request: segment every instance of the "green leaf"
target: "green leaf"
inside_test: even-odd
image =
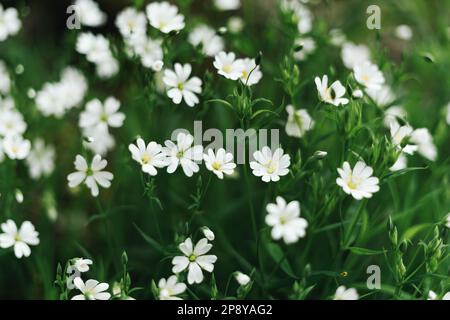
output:
[[[263,109],[256,111],[251,117],[251,119],[253,119],[257,117],[258,115],[266,113],[269,113],[278,117],[279,115],[275,112],[271,110],[267,109]]]
[[[287,275],[294,279],[298,279],[298,278],[292,268],[284,254],[283,251],[280,246],[274,243],[267,243],[266,247],[269,253],[273,259]]]
[[[234,109],[232,105],[228,101],[221,99],[209,99],[211,100],[207,100],[206,103],[218,103],[224,105],[234,111]]]
[[[407,168],[393,172],[389,173],[385,176],[384,176],[382,180],[382,184],[388,181],[389,180],[405,174],[408,173],[415,171],[424,170],[428,169],[428,167],[409,167],[411,168]]]
[[[424,224],[419,224],[411,227],[407,229],[403,235],[402,239],[409,240],[410,240],[418,233],[424,229],[434,226],[434,224],[430,223],[422,223]]]
[[[383,254],[387,252],[386,250],[375,250],[359,247],[348,247],[347,249],[351,251],[353,253],[359,255],[374,255]]]
[[[163,254],[166,254],[166,252],[162,246],[156,241],[141,230],[138,226],[134,224],[134,226],[144,239],[145,241],[157,251]]]

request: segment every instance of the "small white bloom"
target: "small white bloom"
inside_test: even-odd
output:
[[[3,150],[8,157],[13,160],[18,159],[16,160],[21,160],[25,159],[28,155],[31,149],[31,145],[30,141],[25,139],[21,136],[8,136],[3,141]]]
[[[224,49],[224,42],[222,38],[216,34],[215,30],[205,25],[199,25],[193,29],[189,35],[189,42],[194,46],[201,45],[202,51],[204,54],[210,57],[213,57]]]
[[[283,149],[279,148],[272,153],[271,148],[264,146],[261,151],[257,151],[252,155],[256,161],[251,161],[250,166],[254,175],[258,177],[262,177],[262,181],[267,182],[271,181],[276,182],[280,180],[280,176],[286,176],[289,172],[290,160],[290,156],[283,153]]]
[[[358,89],[354,91],[353,90],[352,96],[355,98],[359,99],[363,97],[364,95],[362,90]]]
[[[18,16],[18,11],[14,8],[10,8],[4,9],[1,3],[0,6],[0,42],[6,40],[9,36],[17,34],[21,28],[22,24]]]
[[[329,34],[330,36],[330,42],[335,46],[342,46],[346,41],[346,37],[342,30],[337,28],[335,29],[330,30]]]
[[[300,34],[304,34],[310,32],[312,29],[313,16],[311,12],[307,7],[296,0],[285,0],[281,2],[281,9],[285,12],[292,14],[293,22],[297,24],[297,28]]]
[[[0,236],[0,248],[7,248],[14,247],[14,251],[15,255],[19,259],[23,257],[29,257],[31,253],[30,245],[35,246],[39,244],[39,239],[38,237],[39,233],[35,229],[32,223],[28,221],[24,221],[18,230],[16,225],[14,221],[10,219],[0,225],[3,232]]]
[[[26,162],[28,166],[30,176],[34,179],[38,179],[43,176],[47,176],[51,174],[55,167],[55,149],[51,146],[46,146],[44,142],[40,137],[33,142],[33,147],[26,159]]]
[[[132,158],[140,164],[142,168],[142,171],[148,173],[149,175],[156,176],[157,172],[156,168],[163,168],[166,164],[166,157],[162,151],[162,146],[152,141],[146,145],[143,139],[139,138],[136,142],[136,144],[129,144],[129,150],[132,156]]]
[[[449,124],[450,126],[450,104],[449,102],[446,108],[446,120],[447,124]]]
[[[120,101],[113,97],[108,97],[103,103],[98,99],[94,99],[90,101],[86,104],[86,110],[80,114],[79,125],[82,128],[89,128],[108,129],[108,127],[118,128],[122,126],[125,119],[125,115],[121,112],[118,111],[120,107]]]
[[[270,202],[266,207],[267,213],[265,220],[266,224],[272,227],[271,235],[274,240],[283,239],[286,244],[291,244],[297,242],[298,240],[306,235],[306,230],[308,223],[305,219],[300,217],[300,203],[297,201],[293,201],[287,204],[285,200],[279,196],[276,199],[276,204]]]
[[[168,157],[168,162],[167,173],[173,173],[176,169],[180,164],[186,176],[191,177],[195,173],[199,171],[199,165],[194,161],[201,161],[203,157],[203,147],[199,145],[192,146],[194,139],[192,135],[181,132],[177,134],[176,144],[169,140],[165,140],[165,147],[163,147],[163,152]]]
[[[104,188],[109,188],[111,185],[111,181],[113,178],[113,174],[107,171],[103,171],[107,164],[107,160],[102,159],[100,155],[95,155],[90,165],[86,162],[85,158],[80,155],[77,155],[74,164],[77,171],[68,175],[67,179],[69,183],[69,187],[73,188],[84,182],[91,191],[92,197],[97,197],[99,193],[99,189],[98,185]]]
[[[251,280],[251,279],[248,275],[243,273],[239,271],[236,271],[234,274],[234,276],[239,285],[244,286],[248,284]]]
[[[400,106],[393,106],[385,110],[384,117],[384,125],[389,129],[394,122],[398,122],[397,118],[399,118],[404,119],[407,115],[405,110]]]
[[[447,216],[446,227],[449,228],[450,228],[450,211]]]
[[[179,31],[183,29],[185,25],[184,16],[178,13],[178,8],[165,1],[161,2],[154,2],[147,5],[146,9],[147,17],[150,23],[150,25],[164,33],[169,33],[173,31]]]
[[[380,107],[384,107],[390,104],[395,100],[395,96],[392,90],[389,86],[385,85],[382,85],[381,88],[374,89],[372,88],[366,88],[366,92],[371,99]]]
[[[348,288],[348,289],[344,286],[339,286],[336,291],[334,298],[334,300],[358,300],[359,298],[359,296],[356,289],[352,288]]]
[[[1,59],[0,61],[0,92],[1,94],[5,94],[9,93],[11,85],[11,81],[9,73],[5,64]]]
[[[240,0],[214,0],[214,5],[215,5],[217,9],[224,11],[235,10],[239,9],[241,5]]]
[[[437,159],[438,153],[436,146],[433,142],[433,138],[427,128],[420,128],[413,131],[411,135],[411,142],[417,145],[417,150],[419,154],[431,161],[435,161]]]
[[[326,103],[332,104],[336,106],[349,104],[349,100],[347,98],[343,98],[346,92],[345,87],[338,80],[333,82],[329,88],[328,85],[328,76],[324,75],[321,80],[319,77],[315,77],[315,82],[318,92],[320,100]]]
[[[128,7],[121,11],[117,16],[115,22],[116,27],[117,27],[124,38],[127,38],[133,35],[146,35],[147,20],[145,14],[142,12],[140,12],[133,7]]]
[[[171,275],[167,280],[164,278],[160,279],[158,283],[159,291],[159,299],[162,300],[181,300],[183,299],[177,296],[177,295],[181,294],[185,291],[187,287],[184,283],[178,282],[177,276],[175,275]]]
[[[89,266],[93,264],[93,261],[89,259],[79,258],[75,258],[74,260],[73,267],[81,273],[83,273],[89,271]]]
[[[369,166],[368,166],[362,161],[358,161],[352,170],[348,162],[344,162],[343,167],[337,169],[340,176],[336,179],[336,183],[341,186],[345,193],[352,195],[356,200],[360,200],[363,198],[371,198],[373,193],[379,192],[379,179],[372,176],[374,170]]]
[[[406,144],[410,137],[413,130],[409,125],[400,126],[400,123],[396,122],[391,122],[390,127],[390,131],[392,139],[392,143],[396,146],[399,151],[412,155],[418,148],[416,145]]]
[[[19,203],[23,203],[24,199],[24,197],[23,193],[20,189],[16,189],[15,192],[15,198],[18,204]]]
[[[388,169],[391,171],[398,171],[406,168],[407,166],[407,160],[408,160],[405,154],[403,153],[401,153],[398,157],[396,162]]]
[[[294,58],[299,61],[303,61],[316,50],[316,44],[313,38],[309,37],[304,37],[306,38],[299,38],[295,40],[295,46],[301,46],[302,48],[298,52],[294,52]]]
[[[96,2],[92,0],[76,0],[75,2],[77,17],[82,25],[93,27],[97,27],[102,25],[106,22],[107,18],[105,13],[101,11],[101,10]]]
[[[406,40],[406,41],[411,39],[413,36],[413,32],[410,26],[406,25],[398,25],[395,30],[395,34],[399,39]]]
[[[174,66],[174,71],[167,69],[164,72],[164,76],[163,80],[168,89],[167,93],[168,97],[172,99],[173,103],[180,104],[183,99],[189,107],[192,107],[199,103],[199,100],[196,94],[200,94],[202,90],[202,81],[197,77],[188,78],[191,76],[192,68],[190,64],[186,64],[182,65],[176,62]]]
[[[361,64],[367,61],[370,61],[370,52],[367,46],[363,45],[356,45],[350,42],[347,42],[342,45],[341,57],[345,66],[349,69],[353,69],[357,65]]]
[[[142,65],[147,68],[151,68],[155,71],[161,70],[163,64],[162,59],[163,61],[163,51],[161,45],[161,40],[155,40],[149,37],[144,37],[141,42],[135,44],[134,47],[136,54],[140,57]]]
[[[448,292],[441,298],[443,299],[439,299],[438,296],[434,291],[430,290],[428,295],[428,299],[426,300],[450,300],[450,292]]]
[[[241,78],[243,74],[245,67],[241,59],[236,60],[236,55],[232,52],[227,53],[222,51],[217,55],[215,56],[215,60],[213,63],[214,67],[218,70],[218,73],[228,79],[233,80],[237,80]]]
[[[367,61],[360,64],[356,65],[353,70],[356,81],[361,84],[370,89],[376,90],[380,90],[385,81],[385,79],[382,73],[379,69],[378,66]]]
[[[231,33],[235,33],[235,34],[239,33],[243,30],[244,26],[244,22],[242,18],[238,16],[234,16],[229,18],[227,24],[227,28]]]
[[[27,125],[23,118],[22,114],[15,109],[7,107],[9,108],[0,108],[0,135],[5,137],[9,137],[21,135],[26,131]]]
[[[173,265],[172,272],[179,273],[188,268],[188,284],[198,283],[198,284],[202,282],[204,278],[202,269],[208,272],[212,272],[214,269],[214,264],[217,260],[217,256],[213,255],[204,255],[211,250],[212,246],[205,237],[197,242],[194,248],[193,246],[191,238],[187,238],[184,242],[179,245],[179,249],[185,256],[177,256],[173,258],[172,263]]]
[[[115,140],[114,138],[105,127],[98,126],[96,127],[91,127],[83,128],[82,133],[84,137],[87,137],[88,141],[84,142],[84,146],[88,149],[92,151],[96,154],[103,156],[105,156],[107,152],[113,149],[115,145]]]
[[[288,115],[288,119],[285,128],[287,135],[290,136],[300,138],[304,136],[307,131],[311,130],[314,126],[314,122],[309,114],[306,109],[295,110],[292,105],[288,105],[286,108]]]
[[[262,73],[260,70],[260,65],[256,66],[256,64],[255,59],[245,58],[241,59],[237,60],[240,61],[244,67],[242,71],[242,74],[240,78],[242,82],[246,85],[251,86],[258,83],[262,77]]]
[[[224,148],[219,148],[215,154],[212,149],[208,149],[207,153],[203,154],[203,159],[208,170],[212,171],[219,179],[223,179],[224,174],[229,175],[233,174],[236,165],[233,161],[233,156],[231,153],[227,153]]]
[[[74,282],[75,287],[82,293],[71,298],[71,300],[110,300],[111,294],[105,291],[109,289],[109,284],[105,283],[100,283],[96,280],[88,279],[85,284],[80,277],[76,277],[73,282]]]
[[[209,241],[213,241],[215,239],[215,235],[213,231],[209,228],[206,226],[205,226],[201,228],[203,234]]]

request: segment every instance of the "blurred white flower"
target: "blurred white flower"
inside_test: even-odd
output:
[[[310,32],[312,29],[313,16],[310,10],[303,4],[296,0],[282,0],[281,3],[281,9],[285,12],[292,14],[293,22],[297,24],[297,28],[300,34],[304,34]]]
[[[296,39],[294,45],[297,46],[301,46],[300,50],[296,52],[294,52],[294,58],[299,61],[304,61],[311,54],[316,50],[316,44],[313,38],[311,37],[306,37],[304,38],[300,38]]]
[[[89,259],[79,258],[75,258],[73,263],[72,266],[74,268],[80,272],[81,273],[83,273],[89,271],[89,266],[93,264],[93,261]]]
[[[395,30],[395,34],[399,39],[406,40],[406,41],[411,39],[413,36],[413,32],[410,26],[406,25],[398,25]]]
[[[359,89],[357,89],[353,91],[352,96],[357,99],[359,99],[363,97],[364,95],[363,91]]]
[[[449,124],[450,126],[450,104],[449,102],[446,108],[446,120],[447,124]]]
[[[166,166],[166,157],[164,153],[162,153],[162,146],[152,141],[146,145],[143,139],[138,138],[136,144],[129,144],[129,150],[132,156],[132,158],[140,164],[143,172],[145,172],[154,177],[157,173],[157,168],[161,168]]]
[[[10,76],[5,63],[1,60],[0,61],[0,94],[5,94],[9,93],[11,85],[11,81]]]
[[[450,228],[450,211],[447,216],[446,227],[449,228]]]
[[[260,70],[260,65],[256,66],[256,64],[255,59],[246,58],[242,59],[236,60],[242,63],[243,67],[242,74],[240,78],[243,84],[250,86],[256,84],[260,81],[262,77],[262,73]]]
[[[368,47],[364,45],[357,45],[351,42],[347,42],[342,45],[341,57],[345,66],[349,69],[354,69],[355,66],[363,63],[370,60],[370,52]]]
[[[197,46],[201,45],[202,52],[207,56],[213,57],[224,49],[224,42],[222,38],[216,34],[215,30],[205,25],[199,25],[193,29],[189,35],[189,41],[193,46]]]
[[[26,131],[27,125],[23,118],[22,114],[16,110],[12,108],[0,108],[0,136],[8,137],[22,135]]]
[[[433,142],[433,138],[427,128],[421,128],[414,130],[411,134],[411,142],[417,145],[417,150],[419,154],[431,161],[435,161],[437,159],[438,153],[437,149]]]
[[[203,234],[209,241],[213,241],[215,239],[215,235],[213,231],[209,228],[206,226],[205,226],[201,228]]]
[[[85,284],[80,277],[76,277],[73,282],[74,282],[75,287],[82,293],[71,298],[71,300],[110,300],[111,294],[105,291],[109,289],[109,284],[105,283],[100,283],[96,280],[88,279]]]
[[[76,0],[74,4],[76,7],[76,11],[77,17],[82,25],[90,27],[97,27],[102,25],[106,22],[107,18],[106,14],[103,12],[101,10],[96,2],[92,0]]]
[[[160,279],[158,283],[159,291],[159,299],[162,300],[181,300],[183,299],[177,296],[177,295],[181,294],[185,291],[187,287],[184,283],[180,282],[179,283],[176,275],[171,275],[167,280],[164,278]]]
[[[398,122],[397,118],[405,119],[406,115],[407,115],[405,110],[400,106],[393,106],[385,110],[384,117],[384,125],[388,128],[390,128],[392,123],[397,123]]]
[[[288,116],[287,122],[285,128],[287,135],[290,136],[300,138],[304,136],[307,131],[311,130],[314,126],[314,122],[309,114],[306,109],[295,110],[292,105],[287,105],[286,109]]]
[[[21,160],[25,159],[28,155],[31,149],[31,145],[30,141],[25,139],[21,136],[9,136],[3,139],[3,151],[10,159],[15,160]]]
[[[349,103],[348,99],[342,97],[345,95],[346,91],[345,87],[341,84],[339,80],[333,82],[329,88],[328,85],[328,76],[324,75],[321,80],[319,77],[315,77],[315,82],[319,97],[320,100],[326,103],[332,104],[336,106],[345,105]]]
[[[85,111],[80,114],[79,123],[80,128],[93,128],[97,129],[102,130],[108,129],[108,127],[118,128],[122,126],[125,119],[125,115],[121,112],[118,111],[120,107],[120,101],[113,97],[108,97],[103,103],[98,99],[94,99],[87,102]]]
[[[434,291],[430,290],[428,294],[428,299],[426,300],[450,300],[450,292],[447,292],[443,297],[442,295],[442,299],[439,299],[437,294]]]
[[[20,204],[23,203],[24,199],[24,197],[23,193],[20,189],[16,189],[15,192],[15,196],[16,202]]]
[[[115,145],[115,140],[113,136],[108,132],[107,128],[101,127],[86,127],[88,128],[83,128],[82,132],[83,136],[88,138],[89,142],[84,143],[85,147],[90,150],[97,154],[104,156],[108,151],[113,149]]]
[[[125,38],[129,38],[130,36],[141,35],[145,35],[147,27],[147,21],[145,13],[141,12],[137,10],[133,7],[127,7],[120,12],[117,16],[115,22],[116,27],[118,28],[121,34]]]
[[[241,59],[236,60],[236,55],[232,52],[227,53],[222,51],[217,55],[215,56],[215,60],[213,63],[214,67],[218,70],[218,73],[228,79],[233,80],[237,80],[242,77],[245,67]]]
[[[5,40],[10,36],[17,34],[21,28],[22,24],[18,16],[18,11],[14,8],[10,8],[4,9],[1,3],[0,6],[0,42]]]
[[[403,153],[401,153],[398,157],[396,162],[388,169],[391,171],[398,171],[406,168],[407,166],[407,158],[405,154]]]
[[[356,81],[361,84],[370,89],[377,90],[381,89],[385,81],[385,79],[382,73],[379,69],[377,65],[373,64],[367,61],[360,64],[356,65],[353,70]]]
[[[334,300],[358,300],[359,298],[359,296],[356,289],[352,288],[348,288],[348,289],[344,286],[339,286],[336,291],[334,298]]]
[[[229,18],[227,24],[227,28],[231,33],[235,33],[235,34],[239,33],[243,30],[244,26],[244,22],[242,18],[238,16],[233,16]]]
[[[36,180],[43,176],[47,176],[51,174],[55,167],[55,149],[51,146],[45,145],[44,139],[38,138],[34,140],[32,148],[26,160],[31,178]]]
[[[240,8],[241,5],[240,0],[214,0],[214,4],[216,7],[218,9],[222,11],[236,10]]]
[[[256,161],[251,161],[250,166],[254,175],[258,177],[262,177],[262,181],[267,182],[271,181],[276,182],[280,180],[280,176],[284,176],[289,173],[290,159],[289,155],[283,153],[283,149],[279,148],[272,153],[271,149],[265,145],[260,151],[256,151],[253,156]]]
[[[374,170],[369,166],[367,166],[363,161],[358,161],[352,170],[348,162],[344,162],[343,167],[337,169],[340,176],[336,179],[336,183],[341,186],[344,192],[351,195],[354,199],[359,200],[363,198],[371,198],[373,193],[379,192],[379,179],[372,176]]]
[[[335,46],[342,46],[346,41],[346,36],[341,29],[338,29],[336,28],[329,31],[330,39],[331,44]]]
[[[415,145],[407,144],[413,130],[409,125],[400,126],[400,124],[396,121],[390,123],[390,130],[392,141],[392,143],[396,146],[399,151],[412,155],[419,148]]]
[[[93,197],[97,197],[99,193],[99,189],[98,185],[104,188],[109,188],[111,185],[111,181],[113,178],[113,174],[107,171],[103,171],[107,164],[107,160],[102,159],[100,155],[95,155],[90,165],[86,162],[85,158],[78,154],[74,163],[76,171],[68,175],[67,179],[70,188],[73,188],[84,182],[89,189],[91,190],[91,194]]]
[[[219,179],[223,179],[224,174],[229,175],[233,174],[236,165],[233,161],[233,156],[231,153],[227,153],[224,148],[219,148],[215,154],[213,149],[208,149],[207,153],[203,154],[203,159],[208,170],[212,171]]]
[[[31,253],[30,245],[35,246],[39,244],[39,239],[38,237],[39,233],[35,229],[34,225],[28,221],[24,221],[18,230],[16,225],[13,220],[10,219],[0,225],[3,232],[0,236],[0,248],[7,248],[14,247],[14,251],[15,255],[19,259],[23,257],[29,257]]]
[[[179,249],[185,256],[177,256],[172,259],[173,266],[172,271],[176,274],[181,272],[186,269],[188,269],[188,275],[187,279],[189,284],[198,283],[198,284],[202,282],[204,278],[202,269],[208,272],[212,272],[214,269],[214,264],[217,260],[217,256],[213,255],[204,255],[211,250],[212,246],[205,237],[199,240],[194,248],[191,238],[187,238],[184,242],[179,245]]]
[[[162,67],[163,63],[163,51],[161,45],[161,40],[155,40],[149,37],[145,37],[138,43],[134,43],[134,50],[136,54],[140,57],[142,65],[147,68],[151,68],[154,71],[160,71]]]
[[[180,164],[186,176],[191,177],[195,173],[199,171],[199,165],[194,161],[201,161],[203,157],[203,147],[199,145],[192,146],[194,139],[192,135],[181,132],[177,136],[177,144],[176,144],[169,140],[165,140],[165,147],[163,147],[163,151],[167,158],[168,163],[167,172],[172,174],[176,169]]]
[[[248,275],[243,273],[239,271],[236,271],[234,274],[234,276],[239,285],[244,286],[248,284],[251,280],[251,279]]]
[[[371,99],[380,107],[384,107],[390,104],[395,100],[395,96],[391,88],[387,85],[382,85],[381,88],[374,89],[372,88],[366,88],[366,92]]]
[[[164,33],[169,33],[173,31],[179,31],[183,29],[185,25],[184,19],[183,15],[178,13],[178,8],[174,5],[172,5],[164,0],[163,2],[154,2],[147,5],[146,9],[147,17],[150,23],[150,25]]]
[[[265,207],[268,213],[265,218],[266,225],[272,226],[271,235],[274,240],[278,240],[282,239],[287,244],[291,244],[297,242],[298,240],[306,235],[306,228],[308,227],[308,223],[305,219],[300,217],[300,203],[297,201],[293,201],[287,204],[285,200],[279,196],[276,199],[276,203],[270,203]]]
[[[168,97],[172,99],[173,103],[180,104],[183,99],[187,105],[190,107],[192,107],[200,102],[196,94],[200,94],[202,90],[201,88],[202,82],[199,77],[193,77],[189,78],[192,72],[192,68],[190,64],[186,64],[182,65],[176,62],[174,66],[174,71],[167,69],[164,72],[164,76],[163,80],[168,89],[167,93]]]

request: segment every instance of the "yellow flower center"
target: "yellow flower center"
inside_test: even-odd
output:
[[[190,262],[195,262],[197,257],[196,256],[195,254],[191,254],[188,258]]]
[[[212,164],[212,168],[215,170],[220,170],[221,166],[222,165],[217,162],[215,162]]]
[[[223,71],[226,73],[230,73],[232,69],[230,65],[226,65],[224,66],[223,67]]]
[[[183,90],[184,86],[184,84],[182,83],[178,83],[177,87],[179,90]]]
[[[276,171],[276,164],[273,163],[271,159],[265,166],[267,170],[267,173],[272,174]]]
[[[144,164],[148,164],[150,162],[151,158],[152,157],[148,154],[144,154],[141,159],[142,163]]]

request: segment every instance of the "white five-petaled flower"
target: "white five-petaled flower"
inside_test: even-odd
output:
[[[31,147],[30,141],[25,139],[21,136],[8,136],[3,141],[3,150],[8,157],[13,160],[22,160],[26,158],[29,154]]]
[[[341,82],[337,80],[332,83],[330,87],[328,87],[328,76],[324,75],[321,80],[319,77],[315,77],[315,82],[319,97],[320,100],[326,103],[332,104],[336,106],[349,104],[349,99],[342,97],[345,95],[346,91],[345,87],[341,83]]]
[[[208,170],[212,171],[219,179],[223,179],[223,174],[229,175],[233,174],[236,165],[233,161],[233,156],[231,153],[227,153],[224,148],[219,148],[215,154],[212,149],[208,149],[207,153],[203,154],[203,159]]]
[[[0,6],[0,42],[7,40],[8,36],[17,34],[21,27],[22,23],[18,17],[18,13],[16,9],[12,8],[4,9],[1,3]]]
[[[313,128],[315,123],[314,122],[309,114],[306,109],[295,110],[292,105],[287,105],[286,109],[288,116],[287,122],[285,128],[287,135],[294,137],[300,138],[305,135],[305,133]]]
[[[336,179],[336,183],[341,186],[345,193],[352,195],[356,200],[360,200],[363,198],[371,198],[373,193],[379,192],[379,179],[372,176],[374,170],[369,166],[368,166],[362,161],[358,161],[352,170],[348,162],[344,162],[343,167],[337,169],[340,176]]]
[[[276,182],[280,180],[280,176],[286,176],[289,172],[290,160],[290,156],[283,153],[283,149],[279,148],[272,153],[271,149],[265,145],[260,151],[256,151],[253,156],[256,161],[251,161],[250,166],[254,175],[258,177],[262,177],[262,181],[267,182],[271,181]]]
[[[35,246],[39,244],[39,239],[38,237],[39,233],[35,229],[32,223],[28,221],[24,221],[18,230],[14,221],[9,219],[4,223],[1,224],[1,229],[3,232],[0,236],[0,247],[5,248],[14,247],[14,253],[17,258],[28,257],[31,253],[30,245]]]
[[[419,154],[431,161],[436,161],[438,154],[437,148],[433,142],[433,138],[431,134],[427,128],[420,128],[413,131],[411,135],[411,142],[417,146],[417,150]]]
[[[89,266],[93,264],[93,261],[90,259],[79,258],[75,258],[72,266],[81,273],[83,273],[89,271]]]
[[[418,148],[416,145],[406,144],[407,141],[410,137],[413,131],[413,129],[408,125],[402,126],[396,121],[390,123],[390,131],[392,139],[392,142],[396,147],[399,151],[412,155]]]
[[[428,299],[426,300],[450,300],[450,291],[443,295],[441,299],[439,299],[437,294],[434,291],[430,290],[428,294]]]
[[[86,162],[85,158],[78,154],[74,163],[76,171],[68,175],[67,179],[69,183],[69,187],[73,188],[84,182],[91,191],[92,196],[97,197],[99,193],[99,189],[98,185],[104,188],[109,188],[111,185],[111,181],[113,178],[113,174],[107,171],[103,171],[107,164],[107,160],[102,159],[100,155],[95,155],[90,165]]]
[[[120,105],[120,101],[119,101],[113,97],[108,97],[103,104],[99,99],[94,99],[90,101],[86,104],[86,110],[80,114],[79,125],[82,128],[93,128],[103,130],[107,129],[108,127],[112,127],[117,128],[122,126],[125,119],[125,115],[121,112],[118,112]]]
[[[106,22],[107,18],[106,14],[103,12],[101,10],[96,2],[92,0],[76,0],[74,4],[75,5],[77,17],[82,25],[93,27],[97,27],[102,25]]]
[[[201,45],[202,52],[206,55],[212,57],[222,51],[224,47],[224,42],[222,38],[216,34],[215,30],[205,25],[199,25],[193,29],[189,35],[189,42],[194,46]]]
[[[236,271],[234,274],[234,276],[239,285],[244,286],[246,286],[251,280],[250,276],[239,271]]]
[[[179,245],[179,249],[185,256],[177,256],[173,258],[172,263],[174,265],[171,272],[179,273],[188,268],[188,283],[190,284],[202,282],[204,278],[202,269],[208,272],[212,272],[214,269],[214,264],[217,260],[217,256],[213,255],[205,255],[211,250],[212,246],[205,237],[199,240],[194,248],[191,238],[187,238],[184,242]]]
[[[348,288],[348,289],[344,286],[339,286],[336,291],[335,295],[334,296],[334,300],[358,300],[359,298],[359,296],[356,289],[352,288]]]
[[[190,64],[186,64],[182,65],[176,62],[174,66],[174,71],[167,69],[164,71],[164,75],[163,80],[166,85],[168,89],[167,93],[168,97],[172,99],[173,103],[180,104],[183,98],[188,107],[192,107],[200,102],[196,94],[200,94],[202,90],[201,88],[202,82],[199,77],[195,77],[189,78],[192,72],[192,68]]]
[[[199,171],[199,167],[196,161],[201,161],[203,157],[203,147],[199,145],[192,146],[194,139],[192,135],[181,132],[179,132],[176,139],[177,144],[176,144],[170,140],[165,140],[165,147],[163,147],[163,152],[167,157],[167,165],[168,163],[167,172],[172,174],[180,164],[186,176],[191,177],[195,173]]]
[[[368,61],[356,65],[353,70],[356,81],[364,86],[369,89],[377,90],[381,89],[385,81],[383,74],[379,69],[378,66]]]
[[[270,203],[265,207],[268,213],[265,218],[266,224],[272,227],[271,235],[274,240],[278,240],[282,238],[286,244],[291,244],[297,242],[298,240],[306,235],[306,230],[308,223],[305,219],[300,217],[300,203],[297,201],[293,201],[288,203],[281,197],[279,195],[276,199],[276,204]]]
[[[138,138],[136,144],[129,144],[129,151],[131,152],[132,158],[140,164],[142,168],[142,171],[148,173],[149,175],[156,176],[157,172],[156,168],[163,168],[166,164],[166,157],[162,151],[162,146],[152,141],[146,145],[143,139]]]
[[[53,172],[55,165],[54,158],[55,160],[55,149],[51,146],[46,146],[44,142],[40,137],[34,141],[33,146],[26,160],[29,170],[29,174],[33,179],[37,179],[43,176],[47,176]]]
[[[260,71],[260,67],[256,65],[255,59],[245,58],[243,59],[239,59],[242,63],[244,67],[242,74],[240,78],[243,84],[250,86],[256,84],[261,80],[262,76],[262,72]]]
[[[124,38],[128,38],[132,36],[146,35],[147,20],[144,13],[137,10],[133,7],[128,7],[121,11],[117,16],[115,22],[116,27],[117,27]]]
[[[214,67],[218,70],[218,73],[228,79],[232,80],[236,80],[240,79],[243,75],[243,71],[245,70],[245,66],[242,59],[236,59],[235,53],[231,52],[227,53],[222,51],[218,53],[215,57],[215,61],[213,63]]]
[[[181,300],[183,299],[177,296],[177,295],[181,294],[185,291],[187,287],[184,283],[178,282],[177,276],[175,275],[171,275],[167,280],[164,278],[160,279],[158,283],[159,291],[159,299],[162,300]]]
[[[355,66],[370,60],[370,52],[368,47],[364,45],[357,45],[350,42],[347,42],[342,45],[341,57],[345,66],[349,69],[353,69]]]
[[[150,23],[150,25],[164,33],[169,33],[173,31],[179,31],[183,29],[185,25],[184,16],[178,13],[178,8],[174,5],[172,5],[168,2],[164,1],[162,2],[158,2],[150,3],[146,8],[147,17]]]
[[[100,283],[96,280],[92,279],[87,280],[86,283],[79,277],[76,277],[73,282],[76,288],[81,291],[81,294],[72,297],[72,300],[110,300],[111,294],[105,291],[109,289],[109,284],[105,283]]]

